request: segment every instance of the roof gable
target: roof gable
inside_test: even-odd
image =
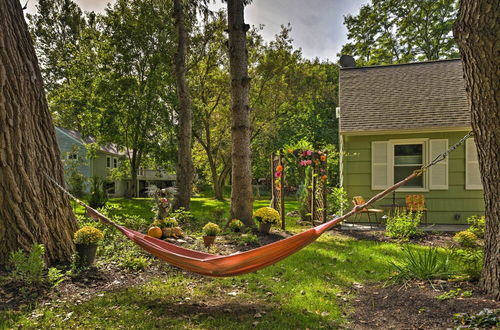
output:
[[[340,115],[340,133],[367,131],[375,131],[429,129],[462,127],[470,127],[470,113],[463,76],[461,60],[442,60],[438,61],[394,65],[354,68],[345,68],[340,71],[339,95]]]

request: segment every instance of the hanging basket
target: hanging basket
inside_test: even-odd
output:
[[[88,267],[92,266],[95,260],[96,253],[97,249],[97,245],[95,244],[75,244],[78,257],[78,264],[81,266]]]

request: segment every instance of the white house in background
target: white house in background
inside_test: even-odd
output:
[[[79,132],[55,126],[57,142],[63,159],[81,159],[81,164],[78,168],[87,179],[96,176],[103,178],[107,178],[111,169],[117,168],[122,161],[127,161],[126,153],[120,149],[117,145],[112,144],[100,147],[94,158],[89,158],[86,145],[95,142],[95,138],[83,138]],[[140,168],[138,174],[136,186],[137,191],[135,195],[144,197],[148,186],[153,184],[160,188],[165,188],[175,185],[176,176],[163,170],[159,170]],[[125,178],[127,179],[108,182],[106,186],[109,195],[113,197],[120,197],[125,196],[131,183],[131,178]],[[84,192],[88,193],[90,188],[86,183]]]

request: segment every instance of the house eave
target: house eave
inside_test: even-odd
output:
[[[355,136],[378,135],[386,135],[403,134],[426,133],[432,133],[460,131],[470,131],[472,128],[469,126],[462,126],[458,127],[443,127],[421,128],[404,129],[384,130],[374,130],[352,131],[340,131],[341,136]]]

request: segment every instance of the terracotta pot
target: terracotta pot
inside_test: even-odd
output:
[[[262,233],[268,234],[270,231],[270,229],[272,225],[271,223],[260,223],[259,226],[259,231]]]
[[[81,266],[88,267],[92,266],[95,260],[96,253],[97,249],[97,245],[95,244],[76,244],[76,250],[78,257],[78,264]]]
[[[207,246],[207,248],[211,246],[214,242],[216,238],[216,236],[203,236],[204,244],[206,248]]]

